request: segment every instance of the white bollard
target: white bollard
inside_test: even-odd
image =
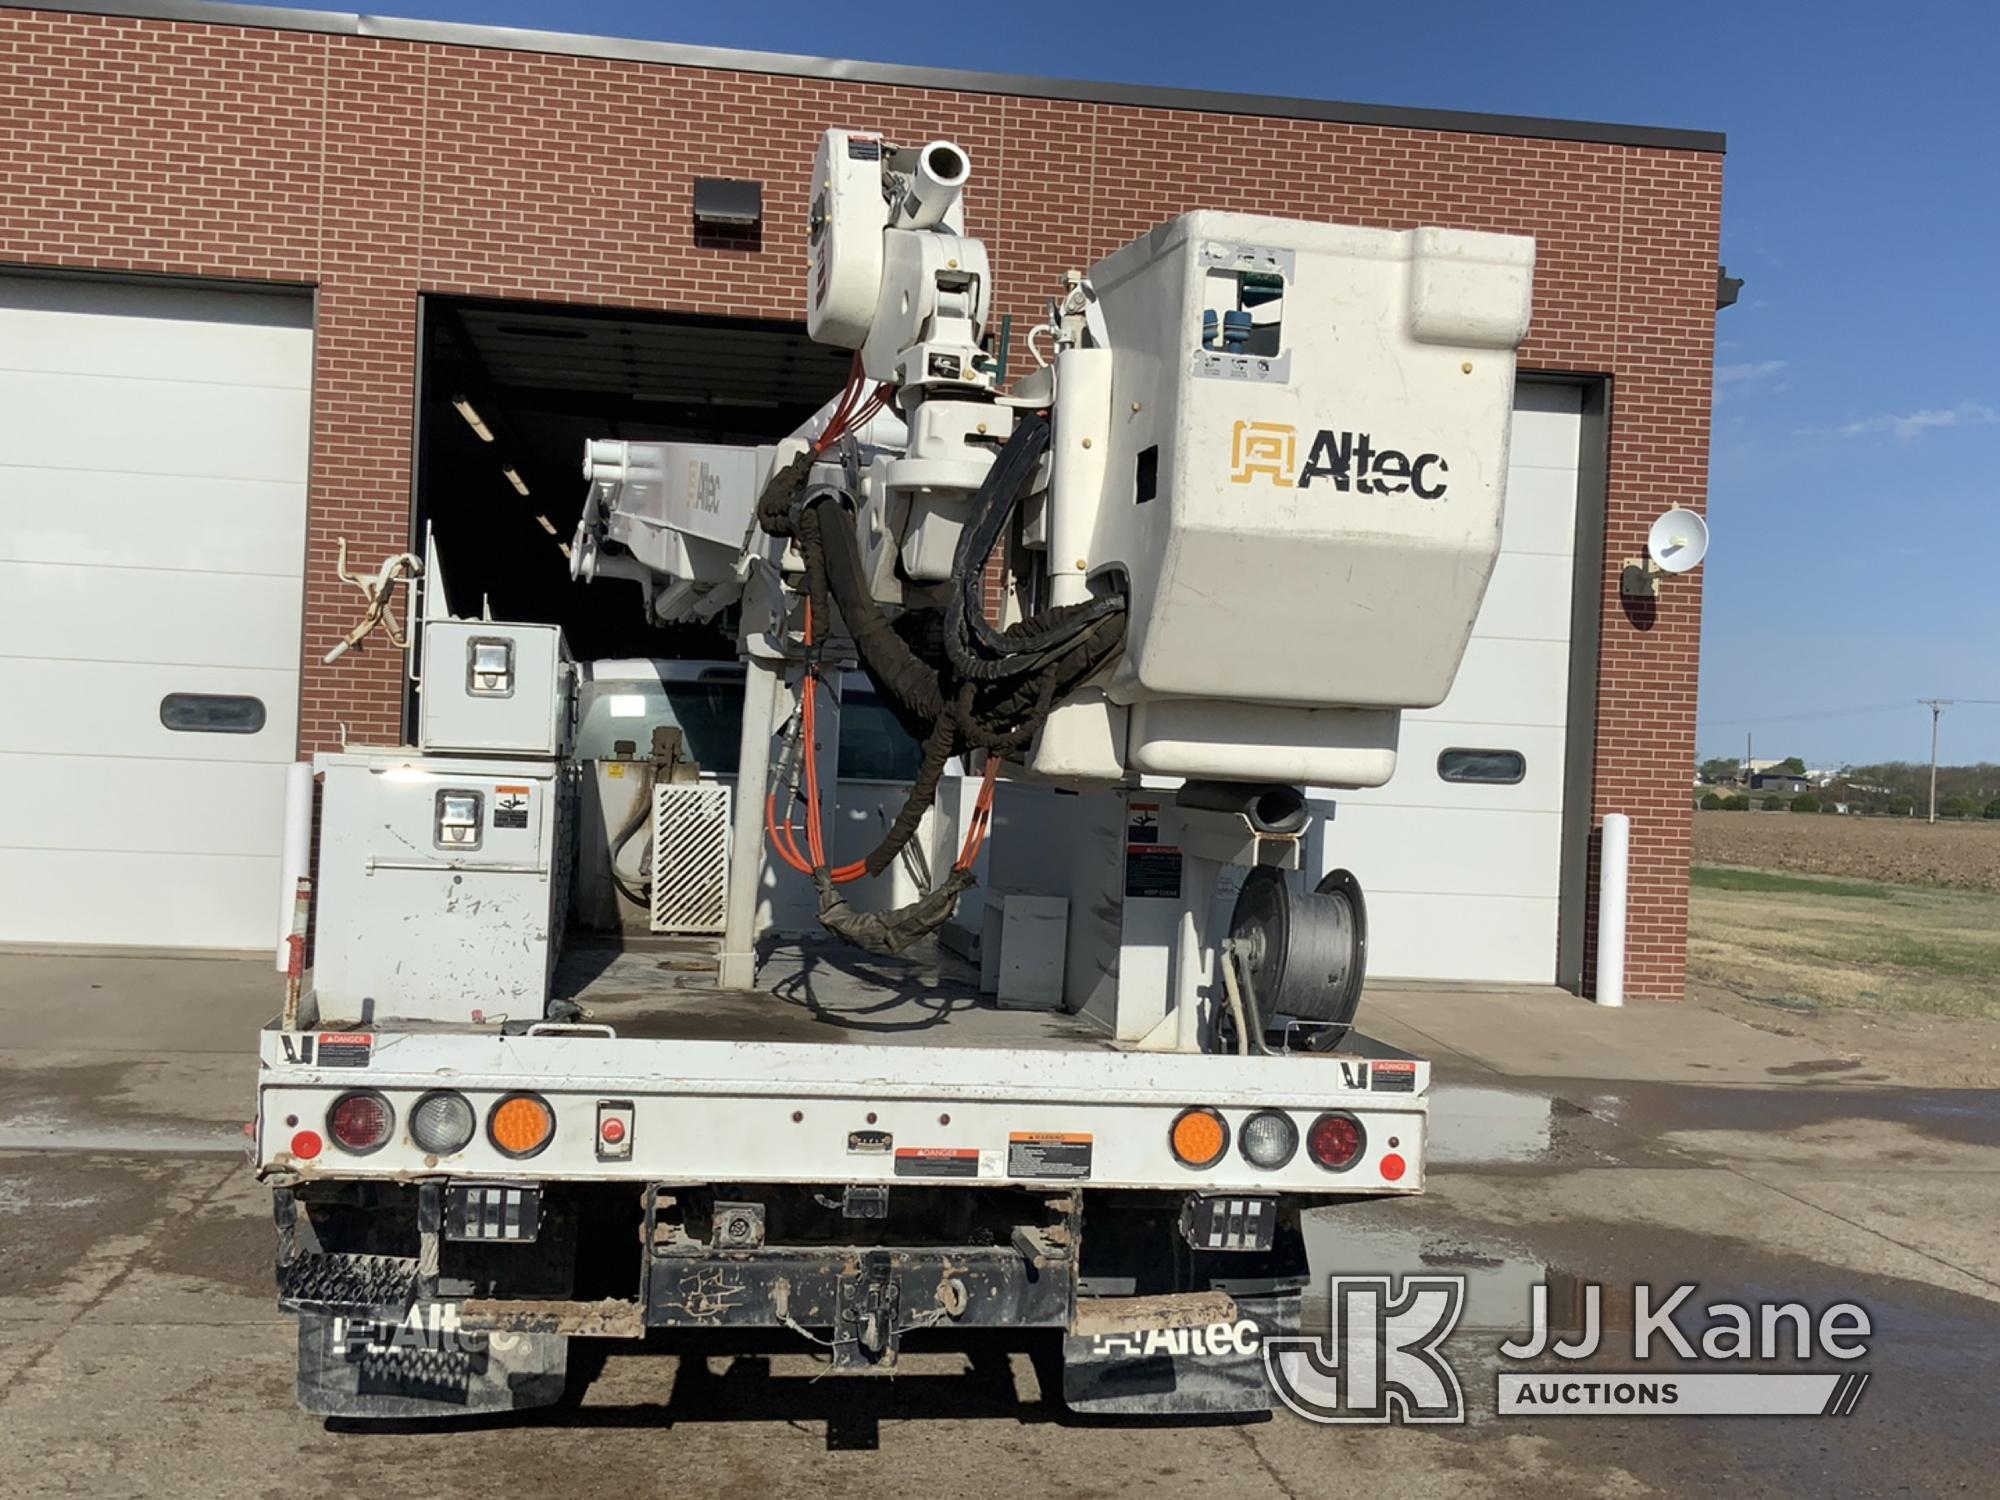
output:
[[[1599,908],[1595,977],[1595,1003],[1601,1006],[1623,1007],[1624,993],[1630,834],[1630,816],[1614,813],[1605,815],[1602,827],[1600,869]]]
[[[294,910],[298,881],[309,874],[314,775],[312,763],[298,760],[286,767],[283,838],[279,885],[280,903],[275,939],[276,968],[281,974],[287,971],[290,959],[289,939],[293,930]]]

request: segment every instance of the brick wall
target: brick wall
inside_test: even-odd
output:
[[[1665,590],[1656,608],[1628,612],[1617,595],[1619,562],[1642,551],[1646,523],[1667,505],[1704,506],[1722,161],[1719,154],[998,96],[354,37],[0,9],[0,261],[291,282],[316,286],[318,309],[301,750],[397,734],[401,709],[396,660],[381,651],[318,665],[353,615],[354,596],[332,578],[336,538],[371,560],[408,540],[416,301],[420,291],[798,319],[810,159],[827,123],[867,124],[906,140],[946,135],[967,145],[979,173],[968,228],[986,240],[1001,290],[998,310],[1030,323],[1064,267],[1083,266],[1178,211],[1215,206],[1397,228],[1430,221],[1535,235],[1539,260],[1527,367],[1611,376],[1609,513],[1601,576],[1604,622],[1596,748],[1596,809],[1634,816],[1629,993],[1672,998],[1682,990],[1700,575]],[[694,176],[756,176],[765,184],[764,250],[698,248],[688,207]]]

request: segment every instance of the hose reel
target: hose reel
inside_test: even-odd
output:
[[[1245,877],[1230,919],[1228,939],[1249,982],[1251,1002],[1262,1019],[1252,1023],[1258,1032],[1276,1016],[1285,1015],[1307,1022],[1345,1026],[1353,1021],[1365,977],[1367,941],[1366,905],[1358,880],[1346,869],[1331,871],[1311,893],[1296,894],[1280,869],[1258,865]]]

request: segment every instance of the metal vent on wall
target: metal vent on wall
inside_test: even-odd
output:
[[[651,931],[664,933],[720,934],[724,927],[728,875],[731,796],[727,786],[699,783],[656,785],[653,813],[652,892]]]

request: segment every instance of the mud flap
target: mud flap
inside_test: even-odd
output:
[[[1257,1296],[1236,1295],[1234,1319],[1195,1326],[1115,1330],[1064,1336],[1063,1402],[1071,1411],[1088,1415],[1216,1415],[1262,1413],[1270,1410],[1274,1399],[1263,1361],[1262,1342],[1273,1335],[1298,1333],[1300,1294],[1290,1291]]]
[[[312,1415],[366,1419],[446,1418],[542,1407],[560,1400],[567,1381],[568,1336],[536,1333],[470,1333],[459,1329],[455,1304],[431,1304],[414,1307],[401,1319],[306,1312],[299,1317],[297,1400]]]

